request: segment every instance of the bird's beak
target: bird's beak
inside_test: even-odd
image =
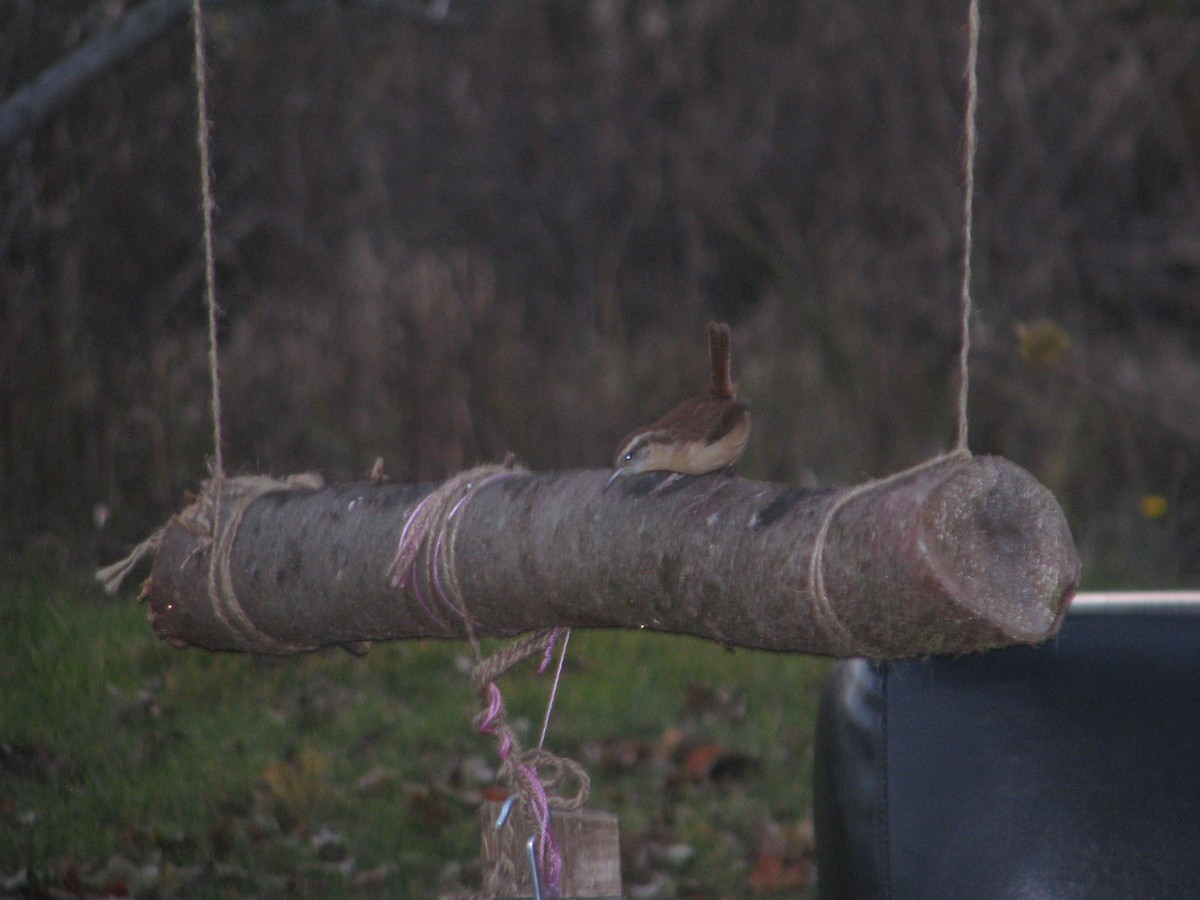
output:
[[[609,487],[618,478],[626,474],[626,469],[616,469],[609,478],[606,483],[605,488]]]

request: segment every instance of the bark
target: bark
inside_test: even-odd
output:
[[[813,490],[715,475],[681,479],[655,492],[663,475],[626,478],[605,489],[607,472],[516,473],[480,486],[456,512],[453,531],[442,545],[438,580],[431,577],[431,542],[423,543],[411,584],[401,591],[391,586],[388,574],[404,524],[431,486],[349,485],[265,493],[245,507],[229,556],[229,579],[238,601],[238,617],[209,599],[209,542],[195,524],[195,505],[165,526],[146,590],[154,629],[172,642],[219,650],[289,653],[319,646],[405,638],[466,636],[460,603],[477,635],[506,635],[557,626],[639,628],[695,635],[733,645],[784,651],[886,658],[969,651],[1046,639],[1056,633],[1078,580],[1080,564],[1065,518],[1054,497],[1023,469],[998,457],[959,457],[869,487]],[[823,550],[824,600],[809,578],[815,542],[829,511],[833,510]]]

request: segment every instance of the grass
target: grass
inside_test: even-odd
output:
[[[478,885],[478,801],[494,775],[495,745],[470,727],[477,706],[468,688],[469,652],[461,644],[411,641],[375,646],[364,659],[337,650],[284,660],[173,649],[156,640],[131,596],[110,600],[68,578],[17,570],[0,581],[0,894],[129,893],[139,896],[439,896]],[[620,815],[625,889],[649,897],[734,897],[757,893],[796,896],[811,875],[809,830],[811,741],[817,694],[827,664],[814,658],[724,650],[692,639],[643,633],[577,632],[573,638],[547,746],[582,761],[593,778],[592,806]],[[501,680],[511,721],[528,743],[536,738],[549,682],[521,669]],[[764,864],[763,841],[773,848]]]

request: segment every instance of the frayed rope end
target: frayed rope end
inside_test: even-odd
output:
[[[97,570],[95,574],[96,579],[109,595],[114,595],[120,588],[126,578],[145,558],[157,552],[165,530],[165,525],[157,530],[133,549],[127,557],[115,563]]]

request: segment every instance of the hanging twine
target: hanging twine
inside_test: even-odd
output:
[[[964,184],[962,210],[963,216],[960,298],[960,343],[958,365],[957,431],[955,448],[900,472],[860,484],[842,492],[826,512],[815,540],[809,566],[809,592],[812,599],[816,622],[846,653],[869,655],[873,650],[844,625],[826,591],[824,568],[824,553],[835,516],[848,502],[922,470],[956,459],[965,459],[971,456],[968,444],[968,412],[971,299],[974,174],[977,137],[976,123],[978,94],[977,71],[980,17],[978,0],[969,0],[968,19],[968,53],[966,67],[966,103],[964,129]]]
[[[196,141],[199,154],[205,297],[208,322],[208,361],[211,383],[210,405],[213,430],[213,455],[211,465],[214,487],[219,488],[225,477],[222,452],[222,417],[220,401],[217,330],[217,308],[215,300],[215,259],[213,233],[213,211],[215,203],[212,186],[210,148],[210,126],[207,102],[207,73],[201,0],[192,0],[194,75],[197,115]],[[165,525],[138,545],[125,559],[96,571],[96,577],[108,593],[115,593],[128,575],[144,559],[157,551],[166,528]],[[210,592],[215,588],[216,570],[214,565],[210,570]],[[219,515],[219,489],[216,510]]]
[[[207,67],[204,40],[204,26],[201,0],[192,0],[193,71],[196,100],[196,142],[199,158],[204,280],[204,300],[207,312],[207,359],[210,377],[210,410],[212,422],[212,456],[210,462],[210,480],[206,481],[193,526],[202,518],[208,530],[198,549],[212,549],[219,543],[214,530],[221,519],[221,497],[226,479],[223,458],[223,423],[220,394],[219,351],[217,320],[219,313],[215,297],[215,259],[213,229],[214,198],[210,146],[210,127],[207,97]],[[108,593],[115,593],[128,575],[147,557],[157,552],[167,526],[163,526],[136,547],[125,559],[97,571],[96,576]],[[222,609],[220,581],[222,577],[219,553],[212,552],[209,559],[208,584],[209,597],[215,611]],[[173,517],[172,521],[181,521],[183,517]]]
[[[971,285],[972,275],[973,205],[977,135],[976,121],[978,96],[977,67],[980,26],[979,0],[969,0],[968,19],[968,54],[966,68],[966,102],[964,132],[964,182],[962,216],[962,248],[960,302],[959,390],[957,412],[957,434],[956,449],[968,452],[968,408],[970,333],[970,323],[972,311]]]
[[[222,519],[221,506],[226,477],[223,460],[223,421],[221,400],[218,339],[213,214],[215,203],[212,182],[210,143],[211,125],[208,112],[207,67],[205,48],[202,0],[191,0],[193,48],[197,118],[196,127],[196,140],[199,157],[204,266],[205,301],[207,313],[208,345],[208,363],[211,382],[210,401],[211,409],[213,453],[210,467],[212,476],[205,486],[204,501],[211,505],[211,522],[213,541],[209,542],[208,592],[213,608],[220,615],[223,608],[230,604],[234,613],[232,621],[239,621],[240,604],[224,599],[232,595],[223,582],[227,578],[228,554],[224,555],[226,569],[222,572],[220,546],[232,547],[232,540],[226,533],[216,540],[216,531]],[[236,534],[236,528],[226,530]]]
[[[205,297],[208,331],[208,362],[211,380],[211,412],[213,431],[213,447],[212,470],[216,488],[225,477],[222,446],[222,413],[221,409],[217,319],[218,309],[215,298],[215,265],[213,215],[215,204],[212,182],[212,170],[210,152],[210,129],[207,96],[207,67],[204,40],[204,30],[201,0],[192,0],[194,74],[197,104],[197,121],[196,138],[199,155],[204,264]]]

